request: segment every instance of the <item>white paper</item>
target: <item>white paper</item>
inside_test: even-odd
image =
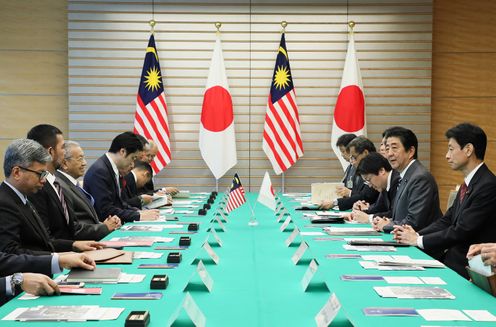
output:
[[[316,273],[318,269],[318,263],[315,261],[317,260],[312,259],[307,270],[306,271],[301,281],[301,284],[303,291],[306,291],[310,282]]]
[[[219,264],[220,259],[219,257],[212,248],[207,241],[203,245],[203,247],[208,254],[215,263],[215,264]]]
[[[337,193],[338,188],[344,187],[344,183],[311,183],[311,202],[316,204],[320,204],[323,200],[331,201],[339,197]]]
[[[18,300],[32,300],[37,299],[41,296],[32,295],[34,294],[24,293],[22,296],[18,297]]]
[[[293,242],[300,233],[299,228],[295,226],[294,230],[293,231],[285,241],[285,245],[288,246]]]
[[[341,305],[334,292],[329,299],[319,312],[315,317],[317,327],[327,327],[331,323],[338,313],[341,307]]]
[[[146,276],[145,274],[129,274],[122,272],[120,275],[118,282],[119,283],[139,283],[143,281]]]
[[[446,282],[439,277],[420,277],[420,278],[425,284],[436,285],[446,285]]]
[[[306,242],[302,242],[296,251],[291,258],[292,262],[296,265],[300,260],[308,248],[308,244]]]
[[[470,318],[464,315],[460,310],[448,309],[418,309],[416,310],[426,321],[470,321]]]
[[[488,311],[486,310],[464,310],[462,311],[472,319],[476,321],[491,322],[496,322],[496,316],[495,316]]]
[[[391,256],[387,255],[361,255],[361,258],[364,260],[375,261],[377,262],[382,261],[386,261],[393,260]]]
[[[133,258],[136,259],[154,259],[161,258],[163,255],[163,253],[152,252],[136,251],[138,252],[133,252]]]
[[[343,248],[348,251],[372,252],[394,252],[398,250],[395,247],[391,246],[358,246],[346,244],[343,244]]]
[[[304,232],[300,232],[300,235],[303,236],[321,236],[326,235],[322,232],[308,231]]]
[[[281,226],[280,229],[281,233],[282,232],[288,227],[290,222],[292,221],[291,216],[288,216]]]
[[[423,284],[423,281],[417,277],[401,276],[383,276],[384,280],[389,284]]]
[[[474,271],[482,275],[487,277],[493,275],[492,271],[491,266],[484,265],[481,255],[480,254],[473,257],[473,258],[469,260],[469,267]]]

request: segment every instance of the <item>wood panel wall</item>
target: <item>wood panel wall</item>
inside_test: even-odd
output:
[[[452,171],[446,163],[444,156],[447,149],[447,142],[444,136],[445,131],[452,126],[465,121],[472,122],[481,126],[488,136],[488,148],[486,154],[486,162],[494,172],[496,168],[496,28],[494,22],[496,15],[496,1],[434,0],[433,27],[432,109],[431,170],[437,181],[441,192],[441,207],[445,208],[449,191],[464,180],[461,173]]]
[[[6,148],[12,140],[25,137],[28,130],[33,126],[42,122],[54,124],[67,133],[68,129],[67,68],[67,5],[65,1],[55,0],[30,0],[18,1],[0,0],[0,155],[0,163],[3,167],[3,155]],[[0,175],[3,177],[3,168]]]
[[[273,172],[262,150],[262,133],[268,93],[280,36],[280,21],[288,20],[286,39],[299,108],[305,156],[285,174],[286,191],[308,190],[311,182],[338,180],[343,173],[331,148],[330,140],[333,109],[339,89],[347,44],[347,20],[356,20],[355,38],[363,79],[367,107],[368,135],[377,144],[383,130],[390,125],[405,125],[416,131],[420,140],[420,158],[429,167],[430,132],[432,4],[430,0],[406,0],[296,1],[292,0],[254,1],[219,1],[155,1],[156,37],[168,105],[172,136],[172,164],[157,177],[158,184],[169,184],[191,189],[211,189],[215,184],[213,177],[201,158],[198,148],[198,128],[203,94],[215,37],[214,22],[221,21],[224,56],[234,106],[238,157],[238,165],[220,181],[221,189],[229,185],[234,172],[238,172],[246,188],[257,191],[265,170]],[[69,136],[82,143],[91,162],[106,151],[111,139],[118,133],[132,128],[136,93],[149,31],[148,21],[151,17],[151,1],[100,1],[70,0],[68,9],[69,21]],[[275,187],[281,186],[281,178],[272,177]]]

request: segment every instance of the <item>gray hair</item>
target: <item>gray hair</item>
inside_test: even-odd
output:
[[[30,139],[16,139],[7,147],[4,158],[4,173],[5,177],[9,177],[13,168],[16,166],[25,167],[31,166],[33,162],[38,162],[44,164],[52,161],[52,159],[48,152],[42,145],[35,141]]]
[[[72,158],[72,149],[78,147],[80,147],[80,144],[77,142],[69,140],[66,140],[64,143],[64,148],[65,152],[64,159],[67,160]]]

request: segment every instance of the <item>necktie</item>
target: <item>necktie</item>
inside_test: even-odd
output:
[[[66,201],[62,191],[62,189],[58,181],[54,181],[53,185],[54,185],[57,191],[57,194],[58,196],[63,209],[65,218],[67,223],[69,224],[69,215]]]
[[[76,185],[77,187],[83,195],[87,198],[91,205],[92,206],[94,206],[94,203],[95,201],[91,194],[89,193],[80,186],[79,181]]]
[[[120,176],[119,178],[120,182],[121,190],[122,193],[122,190],[126,187],[127,183],[124,177],[122,176]]]
[[[39,215],[36,210],[30,202],[30,201],[26,199],[26,204],[30,209],[33,215],[35,220],[37,223],[40,230],[39,231],[48,245],[48,250],[52,252],[54,252],[55,251],[53,246],[50,240],[50,237],[44,223]]]
[[[466,194],[467,190],[468,190],[468,186],[464,183],[463,183],[460,188],[459,193],[460,204],[461,203],[462,203]]]

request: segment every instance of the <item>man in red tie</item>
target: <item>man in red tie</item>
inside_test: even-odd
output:
[[[448,163],[452,169],[464,173],[464,183],[460,188],[452,206],[442,218],[438,219],[428,226],[416,232],[412,227],[407,225],[399,226],[394,226],[394,237],[398,242],[417,246],[429,254],[434,254],[449,267],[464,277],[469,278],[465,268],[467,261],[466,254],[471,244],[496,242],[496,203],[494,199],[496,192],[496,177],[483,162],[487,143],[487,136],[480,127],[466,123],[462,123],[448,130],[445,134],[448,140],[448,149],[446,156]]]

